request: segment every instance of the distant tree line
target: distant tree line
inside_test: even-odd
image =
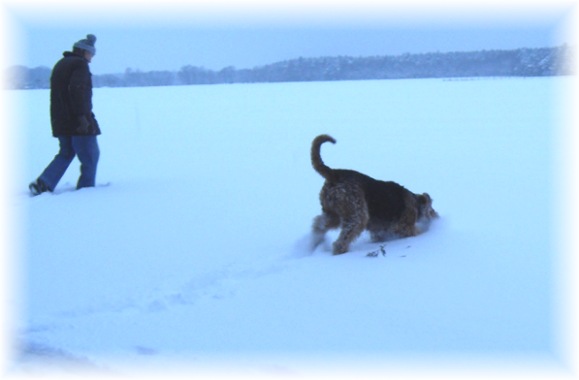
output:
[[[95,87],[126,87],[241,83],[325,81],[387,79],[432,78],[488,77],[509,76],[527,77],[569,75],[573,74],[570,61],[572,50],[567,45],[561,47],[506,50],[492,50],[486,51],[415,54],[405,54],[393,56],[354,57],[346,56],[310,58],[299,58],[275,63],[250,69],[240,69],[230,66],[217,71],[190,65],[184,66],[178,71],[143,71],[128,69],[123,73],[93,75],[93,83]],[[28,89],[49,88],[50,69],[45,67],[29,68],[21,66],[9,67],[7,87],[13,89]]]

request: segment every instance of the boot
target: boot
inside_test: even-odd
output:
[[[36,181],[29,184],[29,189],[32,195],[35,196],[39,195],[45,192],[51,191],[51,190],[46,183],[39,178]]]

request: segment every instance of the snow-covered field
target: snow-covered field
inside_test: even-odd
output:
[[[466,365],[470,371],[515,365],[520,371],[559,365],[562,334],[557,269],[563,254],[556,229],[557,150],[562,114],[559,104],[567,78],[464,80],[415,80],[199,86],[155,88],[94,89],[95,112],[103,130],[98,182],[111,185],[73,192],[79,165],[74,162],[55,193],[29,198],[27,188],[57,151],[57,142],[49,133],[48,90],[7,92],[21,116],[20,154],[11,202],[22,226],[17,262],[21,273],[13,292],[16,350],[13,371],[26,372],[95,370],[104,373],[207,371],[261,375],[311,374],[327,371],[351,372],[425,369]],[[385,255],[367,256],[381,247],[364,234],[344,256],[330,255],[335,232],[314,253],[308,251],[308,236],[312,218],[319,213],[318,193],[324,180],[310,167],[310,141],[319,133],[329,133],[339,142],[322,146],[322,157],[330,167],[356,169],[379,179],[396,181],[416,192],[429,192],[441,217],[421,236],[384,243]]]

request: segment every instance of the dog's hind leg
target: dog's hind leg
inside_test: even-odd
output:
[[[333,245],[333,254],[335,255],[344,253],[348,251],[350,245],[366,228],[369,220],[369,216],[365,201],[364,204],[354,209],[354,212],[347,216],[342,217],[342,228],[338,238]]]
[[[344,253],[348,251],[350,245],[364,230],[366,226],[367,221],[362,214],[368,215],[366,213],[360,213],[361,215],[347,220],[343,223],[341,231],[338,239],[334,242],[333,247],[333,254],[335,255]]]
[[[314,219],[312,230],[312,235],[311,248],[312,252],[319,244],[323,242],[325,235],[328,230],[338,228],[340,224],[340,219],[336,214],[324,213],[318,216]]]

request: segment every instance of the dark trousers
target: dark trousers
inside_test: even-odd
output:
[[[76,188],[91,187],[95,186],[96,173],[100,152],[96,136],[67,136],[58,138],[61,149],[39,177],[49,188],[53,191],[75,157],[78,156],[81,166],[80,171],[81,173]]]

